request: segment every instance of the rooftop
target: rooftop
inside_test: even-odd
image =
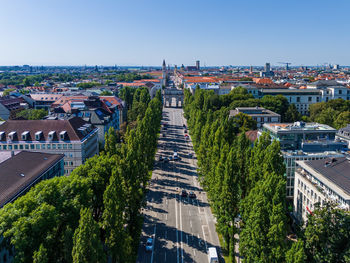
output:
[[[269,116],[276,116],[276,117],[280,116],[280,115],[270,110],[266,109],[262,107],[238,107],[234,109],[236,110],[230,110],[229,116],[231,117],[236,115],[239,113],[243,113],[247,114],[251,116],[262,116],[260,115]]]
[[[41,175],[49,168],[55,164],[65,156],[62,154],[53,154],[34,152],[23,151],[19,153],[1,163],[0,164],[0,207],[10,201],[19,193],[24,190],[28,186],[30,185]]]
[[[319,160],[305,161],[305,164],[332,182],[337,186],[343,190],[350,196],[350,161],[345,157],[341,157],[339,158],[333,158],[329,160]]]
[[[265,123],[264,126],[266,128],[273,131],[293,131],[291,130],[297,131],[295,130],[304,131],[332,131],[336,132],[336,129],[333,128],[325,124],[314,123],[296,122],[294,123]]]

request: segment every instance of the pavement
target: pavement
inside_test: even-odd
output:
[[[186,121],[183,116],[183,112],[182,108],[164,108],[162,123],[166,123],[166,130],[162,129],[158,142],[158,146],[155,165],[146,198],[147,202],[146,207],[142,211],[144,219],[138,252],[137,262],[158,263],[164,262],[175,263],[185,263],[196,262],[201,263],[208,262],[207,248],[215,246],[220,255],[220,248],[218,236],[215,229],[215,219],[212,214],[208,203],[206,194],[200,186],[197,180],[197,163],[191,141],[185,139],[183,124],[187,126]],[[158,161],[160,156],[165,157],[173,156],[175,150],[181,159],[176,161],[162,162]],[[152,251],[145,252],[145,244],[148,237],[153,237],[153,247]],[[196,198],[182,197],[181,190],[192,191],[196,194]],[[193,154],[192,159],[188,154]],[[161,136],[165,133],[165,137]]]

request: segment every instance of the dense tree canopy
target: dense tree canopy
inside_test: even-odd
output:
[[[310,105],[310,120],[320,123],[329,125],[337,129],[347,126],[347,124],[350,124],[350,102],[342,99],[334,99],[336,100],[331,100],[327,102],[323,102],[317,103]]]
[[[152,168],[161,118],[162,105],[157,96],[147,104],[144,116],[137,116],[135,128],[127,131],[123,142],[117,137],[115,131],[110,130],[110,134],[106,135],[108,146],[102,154],[89,159],[86,163],[75,169],[69,177],[60,177],[42,181],[32,188],[24,195],[15,201],[4,206],[0,211],[0,236],[4,237],[1,243],[0,247],[6,247],[11,251],[13,246],[15,253],[15,262],[107,262],[107,258],[113,262],[134,262],[139,241],[142,218],[140,213],[147,184],[150,177],[149,172]]]

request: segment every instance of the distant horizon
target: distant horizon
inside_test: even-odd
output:
[[[322,65],[326,63],[344,65],[350,63],[350,54],[349,49],[350,35],[345,32],[350,25],[348,14],[350,7],[350,0],[340,0],[333,2],[325,0],[293,1],[270,0],[266,1],[254,1],[222,0],[215,2],[207,0],[180,0],[176,2],[156,0],[142,1],[103,0],[99,1],[87,0],[63,0],[57,1],[35,0],[2,1],[1,8],[2,20],[0,50],[0,64],[12,66],[27,64],[40,66],[89,65],[100,65],[141,66],[160,65],[163,59],[170,65],[194,65],[196,60],[200,60],[202,65],[218,66],[227,65],[264,65],[267,61],[274,65],[278,62],[290,62],[294,65]]]
[[[27,64],[23,63],[25,64],[2,65],[0,65],[0,69],[2,67],[21,67],[25,66],[36,67],[97,67],[134,67],[143,67],[160,68],[162,67],[161,63],[158,65],[150,65],[132,64],[128,65],[124,64],[117,65],[119,64],[112,65],[94,64],[58,64]],[[258,65],[234,65],[226,64],[228,65],[221,64],[223,65],[200,65],[200,68],[233,67],[264,67],[265,65],[266,64]],[[324,67],[336,65],[339,65],[339,67],[350,67],[350,65],[332,64],[331,63],[326,65],[321,64],[315,65],[308,65],[302,64],[291,65],[287,66],[290,68],[303,67]],[[265,63],[270,63],[271,67],[278,67],[283,68],[286,66],[284,65],[273,64],[269,62]],[[175,65],[179,68],[180,68],[182,64],[178,65],[179,64],[166,64],[173,68]],[[195,66],[195,64],[187,64],[189,65],[184,64],[185,67],[190,66]]]

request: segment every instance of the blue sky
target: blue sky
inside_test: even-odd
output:
[[[280,61],[290,62],[294,65],[319,65],[325,63],[350,64],[350,46],[349,21],[350,0],[240,0],[178,0],[174,1],[162,0],[0,0],[0,65],[115,65],[160,65],[163,58],[172,65],[192,65],[197,58],[204,65],[262,65],[266,62],[276,65]]]

